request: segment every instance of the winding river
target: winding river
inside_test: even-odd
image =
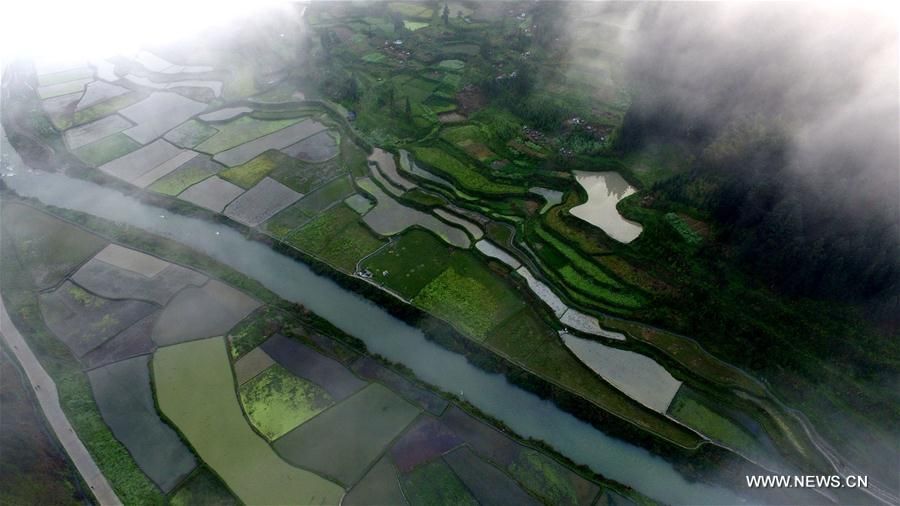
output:
[[[115,190],[58,174],[35,172],[9,160],[9,152],[4,157],[16,174],[3,177],[6,184],[20,195],[35,198],[46,204],[87,213],[132,226],[173,239],[194,248],[255,279],[283,298],[302,304],[343,330],[365,342],[371,351],[409,367],[422,379],[447,391],[456,392],[486,413],[501,420],[522,436],[543,440],[577,463],[584,464],[602,475],[625,484],[655,499],[672,504],[736,504],[746,501],[724,488],[689,482],[666,461],[641,448],[608,436],[544,400],[509,383],[502,375],[488,373],[468,363],[463,356],[449,351],[427,340],[421,331],[393,317],[376,305],[330,280],[315,274],[304,264],[276,252],[261,243],[249,240],[233,229],[199,219],[172,215],[167,210],[144,204]]]

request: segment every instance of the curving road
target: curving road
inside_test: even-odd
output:
[[[59,403],[59,399],[55,383],[39,362],[16,327],[12,323],[0,296],[0,336],[6,343],[24,370],[42,410],[57,438],[98,501],[102,506],[122,504],[69,422]]]

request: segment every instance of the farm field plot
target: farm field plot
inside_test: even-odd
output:
[[[393,467],[387,457],[383,457],[348,493],[341,504],[349,506],[362,506],[375,504],[394,505],[403,505],[407,504],[399,485],[397,472]]]
[[[533,352],[550,343],[558,341],[558,335],[545,323],[539,319],[532,308],[526,306],[493,328],[484,342],[487,346],[519,363],[523,363]]]
[[[237,500],[219,478],[217,477],[205,467],[201,467],[190,476],[188,480],[175,491],[170,498],[170,506],[193,506],[197,505],[208,506],[237,506]]]
[[[162,270],[149,277],[101,260],[99,254],[83,265],[72,277],[72,280],[84,288],[100,296],[113,299],[135,299],[153,302],[161,306],[165,305],[177,292],[188,286],[201,286],[207,281],[207,277],[193,270],[165,262]],[[158,259],[145,255],[154,260]],[[140,255],[145,254],[134,252]]]
[[[238,197],[227,206],[224,211],[225,215],[239,222],[251,227],[258,226],[303,196],[273,179],[266,177],[252,188]]]
[[[344,491],[337,485],[311,472],[292,467],[278,457],[265,441],[250,428],[244,418],[237,398],[225,344],[222,338],[212,338],[159,349],[154,356],[153,367],[159,408],[178,428],[205,462],[216,472],[245,504],[338,504]]]
[[[252,424],[269,440],[277,439],[295,427],[311,418],[334,403],[330,396],[320,387],[296,376],[280,365],[274,364],[242,385],[239,390],[242,404]]]
[[[273,360],[298,377],[306,379],[324,389],[331,398],[336,401],[341,401],[363,388],[367,384],[355,376],[348,369],[338,362],[317,352],[308,346],[279,334],[275,334],[260,346]]]
[[[189,187],[213,175],[219,173],[224,167],[213,161],[209,155],[198,155],[168,174],[158,179],[148,187],[149,190],[171,196],[175,196],[179,194]]]
[[[423,409],[435,415],[440,415],[446,408],[449,403],[438,395],[424,388],[417,386],[410,380],[383,366],[369,356],[363,356],[353,363],[352,370],[358,375],[370,381],[380,382],[409,401],[417,404]]]
[[[147,144],[206,108],[206,104],[201,103],[171,92],[153,92],[145,99],[137,103],[121,109],[120,114],[135,123],[135,126],[125,131],[125,134],[141,144]]]
[[[241,106],[236,107],[228,107],[220,109],[200,115],[198,119],[208,122],[217,122],[230,120],[247,113],[253,112],[252,108]]]
[[[81,361],[86,369],[96,368],[133,357],[151,353],[157,348],[151,336],[159,314],[157,311],[139,321],[81,357]]]
[[[181,160],[182,153],[189,153],[164,140],[161,139],[97,167],[101,171],[130,183],[137,184],[144,176],[152,171],[157,167],[167,163],[171,160]],[[178,165],[174,165],[170,171],[175,169]],[[160,178],[166,174],[159,174]],[[147,184],[152,183],[150,180]]]
[[[13,244],[19,260],[27,269],[37,288],[44,289],[57,285],[61,281],[73,270],[106,246],[107,242],[101,238],[28,206],[16,204],[4,204],[2,208],[2,225],[5,238]]]
[[[94,80],[91,78],[83,78],[44,86],[40,86],[37,91],[40,98],[47,99],[69,94],[82,92],[87,84]]]
[[[522,264],[514,257],[488,240],[479,240],[475,245],[476,249],[487,256],[499,260],[513,269],[518,269]]]
[[[510,504],[539,506],[540,502],[526,492],[512,479],[497,468],[477,457],[469,447],[460,447],[442,457],[445,461],[482,506],[501,506]]]
[[[128,93],[132,90],[116,85],[101,81],[95,81],[87,85],[84,93],[76,106],[75,110],[80,111],[114,98]]]
[[[581,477],[549,457],[534,450],[520,445],[495,429],[475,419],[456,407],[452,407],[441,418],[442,422],[459,436],[476,454],[493,463],[516,480],[523,487],[549,504],[558,504],[587,505],[592,503],[600,489],[597,485]]]
[[[636,192],[635,188],[631,187],[617,172],[605,172],[595,173],[580,171],[575,171],[575,178],[588,194],[588,201],[571,209],[571,214],[601,229],[614,239],[623,243],[629,243],[638,237],[642,231],[642,227],[638,224],[626,219],[619,214],[616,205],[619,201]]]
[[[228,285],[216,280],[210,280],[201,287],[188,287],[179,292],[163,310],[153,332],[153,339],[160,347],[195,339],[225,335],[228,331],[260,305],[256,300]]]
[[[94,167],[99,167],[107,163],[124,156],[140,148],[141,145],[123,133],[120,132],[90,144],[81,147],[73,151],[74,155],[88,165]]]
[[[430,232],[420,229],[414,228],[405,232],[376,254],[366,259],[361,266],[372,273],[372,279],[390,288],[409,300],[420,292],[424,287],[447,268],[449,255],[453,254],[453,249]]]
[[[420,416],[394,443],[390,450],[391,459],[401,473],[408,473],[418,466],[435,459],[464,443],[460,438],[437,419],[427,416]]]
[[[274,364],[274,361],[262,348],[256,347],[239,358],[234,365],[235,374],[238,384],[241,385],[246,382]]]
[[[275,150],[269,150],[245,163],[223,170],[220,174],[221,178],[233,183],[245,189],[249,189],[261,181],[271,173],[279,164],[284,163],[290,164],[290,158],[279,151]]]
[[[338,159],[319,164],[311,164],[286,155],[279,151],[271,150],[260,156],[269,156],[275,161],[274,168],[270,174],[272,178],[303,194],[309,194],[336,181],[340,181],[337,177],[348,172]]]
[[[444,209],[438,208],[433,211],[437,216],[446,221],[459,226],[466,230],[475,240],[480,240],[484,234],[483,230],[477,225],[468,220],[448,211]]]
[[[174,431],[159,418],[156,411],[150,384],[149,356],[140,356],[91,370],[88,374],[92,390],[104,420],[116,436],[126,447],[144,472],[165,492],[171,491],[180,480],[194,469],[196,462],[191,452],[182,442]]]
[[[236,147],[218,152],[214,155],[215,160],[228,166],[235,166],[246,162],[270,149],[282,149],[326,129],[324,125],[316,121],[307,119],[291,125],[253,140],[244,143]],[[215,137],[206,142],[215,141]],[[202,143],[197,149],[202,150]]]
[[[369,211],[374,205],[369,199],[362,195],[358,194],[354,194],[344,199],[344,203],[358,214],[362,215]]]
[[[439,459],[424,465],[405,475],[401,475],[401,485],[411,506],[426,506],[436,504],[471,505],[476,506],[478,502],[467,489],[446,463]]]
[[[171,130],[164,136],[164,139],[183,148],[194,148],[199,144],[220,132],[217,128],[201,121],[192,119]]]
[[[381,172],[394,184],[407,191],[417,187],[416,183],[400,175],[395,162],[393,153],[375,147],[372,154],[368,158],[369,162],[373,162],[377,164]]]
[[[355,483],[376,459],[388,443],[401,433],[420,411],[381,385],[371,384],[351,397],[315,417],[276,441],[274,445],[279,454],[293,464],[320,472],[327,476],[334,477],[344,484]]]
[[[221,213],[228,204],[245,191],[239,187],[216,176],[211,176],[189,187],[177,196],[179,198],[217,213]]]
[[[451,265],[428,284],[413,298],[413,302],[439,317],[448,320],[468,335],[477,340],[483,341],[494,326],[523,307],[525,303],[514,290],[476,258],[470,254],[455,254]]]
[[[462,248],[468,248],[472,243],[463,230],[447,224],[439,220],[434,216],[403,205],[395,200],[368,178],[357,180],[357,185],[375,198],[377,202],[374,208],[363,217],[364,222],[377,233],[384,236],[396,235],[416,225],[430,230],[434,232],[449,244]]]
[[[50,72],[43,72],[38,70],[37,80],[40,87],[44,87],[68,82],[84,80],[93,76],[93,71],[90,67],[79,65],[72,68]]]
[[[418,161],[436,170],[439,174],[450,178],[455,181],[462,190],[473,193],[493,195],[521,195],[525,193],[526,189],[516,186],[495,182],[485,177],[475,168],[453,157],[439,148],[427,147],[416,147],[411,150]]]
[[[385,243],[360,222],[357,214],[344,205],[337,205],[317,216],[311,221],[287,237],[286,241],[293,246],[325,260],[346,272],[355,272],[357,261],[381,247]]]
[[[282,150],[287,154],[304,161],[314,163],[324,162],[334,157],[338,154],[338,142],[334,133],[327,131],[322,131],[287,147]]]
[[[603,378],[642,404],[660,413],[665,413],[682,383],[652,359],[640,354],[607,346],[595,341],[590,341],[562,332],[561,337],[568,348],[583,362]]]
[[[41,312],[48,327],[55,335],[69,347],[76,356],[80,357],[110,338],[155,311],[157,306],[146,302],[131,300],[113,300],[101,298],[87,292],[70,281],[66,281],[52,292],[44,293],[39,296]]]
[[[213,154],[219,153],[298,123],[301,119],[269,120],[259,120],[245,115],[223,124],[207,125],[207,127],[217,130],[215,134],[196,146],[197,151]],[[203,126],[207,123],[198,122]]]
[[[129,74],[124,77],[126,80],[139,86],[159,90],[170,90],[178,88],[204,88],[209,90],[214,97],[220,97],[222,93],[222,89],[223,85],[221,81],[205,80],[185,80],[162,82],[157,82],[145,77]]]
[[[712,439],[742,450],[749,455],[766,460],[765,451],[760,443],[744,428],[729,418],[718,413],[699,399],[688,386],[682,386],[673,399],[668,409],[668,414],[674,418],[698,430]]]
[[[124,118],[118,115],[111,115],[93,122],[84,124],[70,129],[65,132],[64,136],[66,143],[70,149],[75,149],[100,140],[122,131],[134,125]]]

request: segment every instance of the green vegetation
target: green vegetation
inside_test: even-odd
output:
[[[354,272],[358,261],[383,245],[384,241],[379,238],[359,221],[359,216],[345,205],[337,205],[319,215],[300,229],[288,236],[286,240],[289,244],[326,261],[345,272]]]
[[[219,177],[235,184],[245,189],[250,189],[258,183],[272,171],[278,164],[278,157],[270,155],[271,151],[258,156],[243,164],[223,170],[219,173]]]
[[[355,483],[382,453],[387,445],[398,436],[418,414],[419,410],[380,384],[370,385],[290,432],[274,443],[275,448],[282,457],[294,465],[320,472],[324,475],[334,477],[344,484]]]
[[[138,149],[141,145],[123,133],[120,132],[113,135],[74,150],[73,154],[90,166],[97,167]]]
[[[422,229],[414,228],[405,232],[376,254],[366,259],[361,267],[372,272],[374,280],[391,288],[409,300],[420,292],[423,288],[447,268],[448,258],[455,250],[431,233]]]
[[[172,196],[177,195],[190,186],[199,182],[216,173],[214,167],[206,164],[195,164],[189,164],[161,178],[153,183],[148,189],[160,193]]]
[[[579,504],[577,493],[573,486],[571,478],[572,472],[561,465],[536,451],[528,449],[521,451],[516,460],[507,466],[509,473],[526,488],[535,492],[549,503],[558,505],[565,504],[575,505]]]
[[[147,96],[141,93],[133,92],[115,97],[79,111],[75,111],[70,121],[66,121],[58,122],[54,119],[54,123],[57,128],[63,129],[88,123],[109,115],[114,113],[121,109],[138,102]]]
[[[165,138],[176,145],[186,148],[192,148],[216,134],[219,130],[212,126],[199,120],[191,119],[166,134]]]
[[[229,122],[216,127],[219,131],[213,136],[196,146],[195,149],[202,152],[213,154],[221,152],[282,129],[299,122],[301,118],[265,121],[246,116],[241,116]]]
[[[447,176],[453,180],[465,191],[476,193],[496,195],[521,195],[525,193],[525,188],[495,182],[482,175],[473,166],[463,163],[442,149],[431,147],[415,147],[411,149],[417,161],[433,168],[441,175]]]
[[[265,442],[251,430],[243,416],[236,394],[227,352],[222,338],[212,338],[160,348],[153,358],[153,371],[159,408],[194,447],[200,457],[221,477],[243,502],[249,504],[326,503],[337,504],[344,492],[340,487],[310,472],[293,467],[281,460]]]
[[[309,194],[326,182],[334,180],[341,174],[346,173],[347,169],[345,160],[332,160],[322,163],[308,163],[286,155],[278,151],[272,150],[259,156],[269,159],[273,168],[269,176],[301,194]]]
[[[13,322],[27,340],[43,366],[55,381],[58,390],[60,403],[74,429],[119,497],[125,502],[139,504],[163,504],[163,498],[159,491],[139,468],[123,445],[116,439],[104,422],[94,401],[88,381],[79,364],[65,345],[52,335],[42,320],[35,287],[29,275],[32,268],[42,272],[58,272],[61,266],[50,263],[55,256],[30,258],[28,264],[21,264],[10,240],[0,241],[0,283],[5,305]],[[61,224],[69,236],[65,241],[75,243],[86,241],[92,242],[101,240],[70,226]],[[14,227],[10,211],[15,207],[22,207],[18,212],[42,214],[33,209],[8,204],[3,206],[2,225],[5,231]],[[59,228],[43,228],[34,220],[29,230],[37,239],[53,232],[54,240],[63,240]],[[61,253],[74,260],[74,252],[57,250],[57,254]],[[53,223],[53,219],[43,214],[42,222]],[[75,239],[78,234],[90,237]]]
[[[731,448],[735,448],[749,456],[756,457],[763,453],[758,442],[748,433],[733,421],[721,415],[702,403],[688,387],[682,387],[673,400],[668,410],[668,414],[679,421],[698,430],[705,435],[716,441],[720,442]]]
[[[469,492],[457,476],[443,460],[439,459],[418,467],[408,474],[401,477],[401,484],[409,501],[412,506],[425,506],[437,504],[470,505],[474,506],[479,503]]]
[[[696,232],[679,216],[675,213],[670,212],[665,214],[665,219],[682,238],[687,243],[690,245],[696,245],[703,241],[702,240],[701,236]]]
[[[481,271],[481,276],[475,277],[472,271],[461,273],[451,266],[440,275],[423,288],[412,301],[439,317],[451,322],[468,335],[480,341],[485,339],[491,328],[521,307],[523,303],[509,290],[496,290],[500,282],[493,280],[488,270]],[[472,266],[478,265],[482,269],[481,265],[472,262]]]
[[[270,440],[276,439],[317,414],[333,403],[329,395],[318,386],[294,375],[276,363],[240,387],[240,397],[245,410],[254,426]]]
[[[237,500],[220,480],[204,466],[200,466],[182,486],[172,493],[168,503],[172,506],[237,506]]]

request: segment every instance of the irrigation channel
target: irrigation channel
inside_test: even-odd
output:
[[[116,190],[58,174],[33,171],[20,164],[12,163],[15,174],[4,177],[5,183],[21,196],[36,198],[45,204],[86,213],[133,226],[180,242],[206,254],[258,281],[282,298],[302,304],[344,331],[362,340],[371,351],[408,367],[423,380],[447,391],[461,393],[464,398],[488,414],[502,421],[521,436],[543,440],[571,459],[609,478],[630,486],[652,498],[671,504],[736,504],[747,502],[725,488],[687,481],[671,464],[643,449],[607,435],[558,408],[554,404],[511,384],[502,375],[488,373],[467,362],[464,356],[447,350],[426,339],[421,331],[392,316],[372,302],[311,271],[307,265],[278,253],[261,243],[247,239],[228,226],[171,214],[163,209],[145,204]]]

